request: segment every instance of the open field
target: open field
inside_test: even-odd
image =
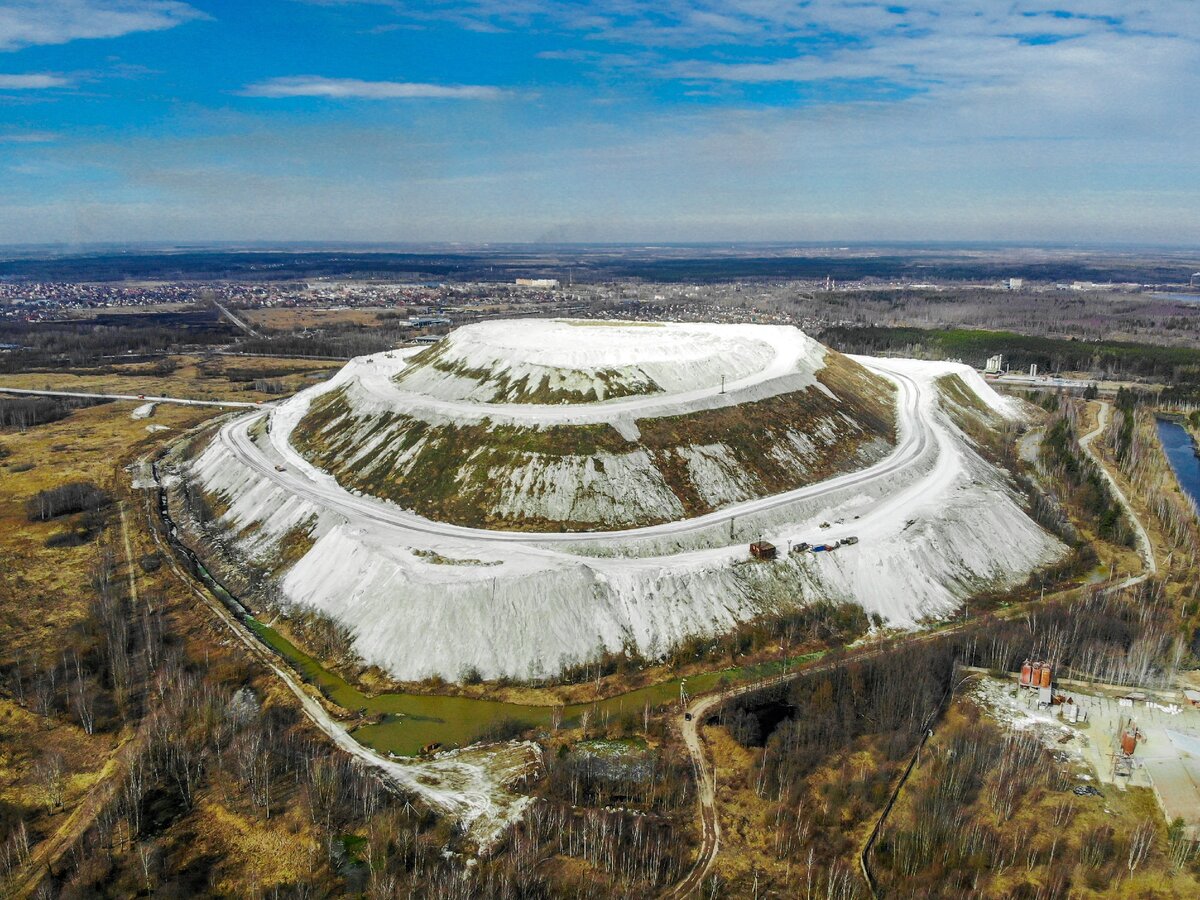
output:
[[[289,331],[301,329],[317,329],[335,325],[348,325],[360,327],[369,327],[377,325],[382,321],[395,321],[397,317],[407,318],[409,314],[403,310],[357,309],[353,308],[337,309],[305,308],[300,307],[288,308],[272,308],[239,310],[239,316],[252,326],[275,331]]]
[[[340,364],[334,361],[248,357],[201,357],[184,355],[153,362],[111,366],[114,371],[43,371],[18,374],[0,373],[0,386],[28,389],[175,396],[188,399],[253,401],[278,399],[282,395],[294,392],[314,383],[314,378],[336,370]],[[163,371],[164,361],[170,370]]]
[[[975,890],[991,897],[1038,889],[1062,897],[1192,897],[1200,888],[1200,882],[1179,829],[1163,818],[1151,790],[1143,782],[1117,786],[1107,774],[1112,762],[1097,748],[1080,752],[1079,741],[1088,745],[1113,722],[1098,714],[1084,727],[1048,725],[1041,731],[1029,713],[1019,713],[1015,732],[1012,710],[994,707],[991,693],[981,694],[968,682],[928,743],[887,822],[874,855],[874,867],[883,890],[898,897],[916,897],[931,889],[951,894]],[[1080,736],[1061,744],[1059,730]],[[1098,794],[1077,794],[1074,789],[1098,787]]]

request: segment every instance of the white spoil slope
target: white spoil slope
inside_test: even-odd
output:
[[[723,376],[730,383],[757,376],[774,362],[782,345],[789,342],[799,350],[798,358],[814,355],[813,363],[820,366],[819,345],[793,329],[705,325],[537,319],[480,323],[459,328],[427,354],[435,357],[430,363],[414,365],[395,378],[401,388],[441,399],[498,402],[531,395],[592,397],[603,401],[610,395],[677,393],[718,386]]]
[[[748,500],[696,518],[614,532],[537,534],[479,530],[426,520],[388,503],[347,491],[292,450],[287,437],[308,403],[302,394],[275,410],[265,435],[263,410],[227,424],[191,467],[191,476],[229,502],[222,522],[248,555],[270,557],[283,536],[302,528],[316,541],[281,581],[286,605],[316,610],[350,627],[360,657],[402,679],[457,675],[473,665],[486,677],[537,676],[631,641],[645,654],[658,654],[689,634],[718,632],[781,604],[824,597],[850,600],[899,627],[950,614],[971,592],[1019,584],[1034,569],[1060,557],[1065,548],[1028,518],[1002,475],[980,457],[941,408],[936,380],[955,374],[1000,417],[1017,413],[968,367],[942,363],[858,358],[859,362],[896,382],[901,432],[894,452],[868,468],[771,497]],[[575,417],[635,404],[639,416],[670,413],[660,393],[595,403],[554,406],[499,405],[516,416]],[[405,364],[399,353],[352,362],[333,382],[356,381],[367,395],[403,391],[390,377]],[[765,537],[785,552],[790,542],[821,542],[854,534],[860,541],[831,553],[787,555],[771,563],[750,560],[748,542]],[[712,384],[665,396],[700,405],[727,401]],[[796,374],[799,342],[782,328],[773,342],[777,364],[780,347],[791,353],[786,369]],[[449,417],[469,416],[473,402],[422,396]],[[775,390],[759,372],[735,387],[739,391]],[[720,455],[698,453],[690,464],[720,467]]]
[[[688,324],[673,323],[661,329],[623,325],[590,326],[578,320],[502,320],[461,327],[433,348],[445,357],[480,363],[473,349],[486,337],[496,364],[506,371],[580,380],[597,371],[632,381],[641,378],[652,380],[656,388],[652,393],[595,401],[549,404],[482,400],[494,386],[490,376],[450,374],[421,361],[429,349],[396,350],[353,359],[331,379],[286,401],[272,415],[289,433],[318,395],[344,387],[356,412],[402,413],[435,424],[469,425],[481,422],[532,428],[562,425],[609,424],[633,440],[637,435],[635,420],[686,414],[761,400],[813,386],[823,389],[815,375],[824,366],[825,348],[796,328],[782,326]],[[568,355],[574,356],[577,368],[569,369],[520,362],[517,335],[527,328],[557,342],[557,353],[539,352],[534,358],[566,364]],[[604,361],[614,333],[633,335],[620,366]],[[670,376],[667,356],[672,347],[685,358],[679,373]],[[605,382],[598,376],[587,385],[602,391]],[[660,331],[673,335],[669,340],[658,337]]]
[[[460,328],[433,347],[416,352],[392,351],[354,360],[325,385],[300,393],[271,414],[271,440],[280,456],[319,479],[302,455],[349,487],[386,499],[427,516],[480,526],[580,531],[650,525],[764,496],[877,462],[892,449],[891,385],[789,326],[623,323],[570,320],[488,321]],[[719,408],[736,406],[737,413],[721,415]],[[494,443],[479,434],[485,430],[497,436]]]

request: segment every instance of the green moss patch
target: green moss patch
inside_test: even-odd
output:
[[[655,524],[676,516],[676,509],[634,512],[616,522],[548,520],[537,513],[537,498],[531,498],[526,514],[499,513],[511,488],[506,474],[564,464],[603,476],[606,459],[643,451],[661,480],[690,517],[716,508],[706,498],[705,486],[693,483],[693,469],[684,450],[718,446],[742,492],[765,497],[861,467],[878,456],[881,445],[895,442],[895,390],[892,384],[838,353],[829,352],[818,378],[822,385],[760,401],[676,416],[638,420],[640,439],[630,442],[608,424],[530,428],[484,422],[468,425],[436,425],[399,413],[356,415],[343,389],[318,397],[292,436],[293,443],[308,459],[335,475],[344,486],[392,501],[429,518],[469,526],[535,531],[575,530]],[[812,452],[802,459],[796,441],[809,443]],[[379,448],[367,458],[359,458],[364,445]],[[578,488],[581,501],[587,499],[582,481]]]

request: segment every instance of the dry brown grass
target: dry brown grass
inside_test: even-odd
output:
[[[1067,862],[1099,829],[1112,828],[1120,835],[1146,820],[1155,823],[1157,833],[1148,859],[1131,874],[1126,871],[1124,857],[1114,861],[1118,876],[1106,879],[1080,865],[1070,868],[1071,897],[1124,898],[1200,896],[1200,881],[1187,865],[1176,871],[1168,857],[1167,826],[1150,788],[1119,789],[1114,785],[1101,785],[1103,799],[1038,786],[1024,795],[1009,818],[1002,817],[986,803],[987,787],[981,790],[965,821],[981,822],[1006,838],[1020,834],[1022,849],[1036,847],[1042,853],[1040,863],[1030,866],[1025,858],[1016,859],[1002,874],[985,869],[977,886],[984,896],[1007,896],[1022,885],[1047,886],[1049,870],[1046,861],[1049,846],[1054,845],[1054,859]],[[905,786],[888,821],[889,828],[910,827],[930,813],[919,805],[921,796],[935,789],[930,761],[946,752],[951,734],[975,730],[978,715],[971,700],[964,697],[950,708],[922,755],[923,761]],[[1071,766],[1056,762],[1046,753],[1044,765],[1068,772],[1069,783],[1081,783],[1070,777]],[[881,872],[883,885],[903,885],[904,879],[894,875],[885,881]],[[1063,808],[1069,808],[1069,815],[1062,815]]]
[[[238,310],[237,315],[252,326],[276,330],[293,330],[307,328],[317,328],[334,324],[345,325],[374,326],[381,321],[381,316],[394,317],[398,311],[407,316],[402,310],[382,309],[325,309],[303,308],[265,308],[250,310]]]
[[[307,374],[332,371],[340,367],[340,362],[306,359],[284,359],[257,357],[202,357],[186,355],[173,357],[179,364],[175,371],[166,375],[153,375],[153,364],[139,363],[113,367],[119,372],[97,371],[93,374],[60,373],[45,371],[0,375],[0,387],[30,389],[169,396],[187,399],[224,400],[243,402],[278,399],[279,395],[254,390],[254,383],[228,377],[228,372],[261,372],[263,378],[282,383],[289,393],[315,383]],[[288,369],[288,374],[272,374],[281,369]]]
[[[299,810],[293,809],[271,819],[241,811],[236,804],[221,802],[211,793],[198,803],[193,815],[205,827],[197,830],[184,858],[185,864],[204,857],[214,857],[220,860],[214,874],[214,889],[219,896],[255,896],[259,890],[274,885],[306,882],[322,863],[323,852],[309,822],[304,820]]]
[[[743,747],[723,727],[709,726],[702,732],[710,760],[715,760],[718,808],[722,827],[722,844],[713,869],[728,896],[750,896],[757,880],[761,896],[802,896],[806,883],[806,851],[801,850],[798,858],[789,859],[775,847],[781,829],[776,821],[777,803],[758,795],[751,781],[762,750]],[[831,804],[826,795],[857,777],[876,772],[884,763],[882,756],[864,741],[844,752],[831,755],[806,777],[800,807],[805,819],[826,823],[808,832],[810,842],[820,845],[813,867],[814,883],[819,882],[831,856],[859,882],[856,853],[874,824],[874,816],[860,803]],[[894,762],[888,770],[898,769]]]
[[[65,420],[21,432],[5,430],[1,436],[10,453],[0,464],[0,616],[5,637],[0,649],[0,661],[8,664],[19,658],[51,667],[76,639],[75,627],[85,619],[93,593],[88,580],[100,551],[97,540],[75,547],[46,547],[45,540],[79,519],[78,515],[36,524],[27,521],[23,503],[37,491],[78,480],[94,481],[117,496],[127,496],[128,477],[121,469],[122,464],[152,450],[165,439],[213,415],[215,411],[179,406],[163,408],[156,420],[172,429],[168,432],[147,433],[145,420],[130,419],[131,404],[111,404],[78,410]],[[19,811],[36,842],[63,826],[74,809],[97,780],[109,774],[108,760],[127,735],[98,732],[90,736],[69,717],[42,718],[7,694],[0,701],[0,803]],[[48,753],[62,754],[64,774],[63,807],[51,811],[46,804],[46,788],[37,771],[38,763]],[[112,509],[105,535],[120,551],[122,579],[128,577],[117,507]],[[166,591],[165,572],[149,576],[134,566],[140,592]],[[134,560],[152,551],[147,536],[137,527],[129,529]],[[145,521],[132,498],[125,500],[132,525]]]
[[[119,743],[113,735],[87,735],[83,729],[72,723],[44,719],[8,698],[0,698],[0,805],[21,809],[36,809],[42,812],[29,822],[34,840],[39,840],[57,825],[67,812],[75,806],[101,775],[108,757]],[[45,783],[38,774],[38,766],[45,756],[54,752],[63,756],[64,779],[62,807],[52,808]]]
[[[212,409],[162,405],[151,420],[131,420],[132,404],[115,403],[78,410],[65,420],[22,432],[4,431],[1,438],[11,454],[0,463],[0,550],[6,562],[0,574],[0,618],[7,634],[3,654],[32,653],[60,647],[60,637],[83,616],[91,592],[86,583],[98,550],[93,542],[75,547],[46,548],[46,539],[78,521],[77,515],[48,522],[27,522],[24,502],[39,491],[73,481],[91,481],[117,494],[128,480],[122,465],[218,412]],[[151,433],[145,429],[149,422],[167,427],[170,431]]]

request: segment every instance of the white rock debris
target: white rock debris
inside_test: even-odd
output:
[[[997,395],[970,367],[950,363],[855,358],[898,385],[899,440],[871,466],[779,495],[751,500],[718,446],[693,448],[685,460],[712,501],[735,504],[704,516],[615,532],[531,533],[479,530],[430,521],[386,502],[348,491],[293,450],[288,438],[316,394],[354,384],[361,402],[408,409],[410,400],[447,419],[560,423],[642,418],[756,398],[815,379],[825,350],[795,329],[770,326],[638,326],[620,330],[654,335],[656,359],[620,357],[615,339],[587,352],[587,340],[607,329],[523,321],[502,329],[495,347],[470,332],[455,351],[472,369],[504,364],[514,373],[627,365],[658,391],[588,404],[482,403],[459,381],[438,382],[426,372],[420,395],[402,372],[412,354],[399,351],[351,361],[339,375],[270,411],[270,433],[252,438],[266,412],[228,423],[191,466],[190,477],[229,503],[222,523],[249,556],[270,556],[284,536],[302,527],[315,542],[287,572],[280,585],[287,605],[319,611],[351,628],[357,654],[398,678],[453,677],[472,665],[485,677],[542,675],[630,641],[645,655],[661,654],[689,634],[719,632],[772,608],[826,597],[855,602],[895,626],[912,627],[925,618],[950,615],[972,592],[1020,584],[1032,570],[1059,558],[1066,548],[1027,517],[1004,475],[982,458],[939,406],[938,377],[956,374],[998,418],[1019,416],[1019,406]],[[594,477],[596,503],[639,502],[668,504],[675,499],[636,472],[610,469],[606,458],[603,474],[570,470],[534,476],[540,484]],[[786,555],[789,542],[819,542],[851,535],[860,541],[831,553]],[[727,345],[741,376],[722,387],[710,360]],[[760,538],[775,542],[784,557],[774,562],[751,562],[747,544]],[[799,461],[821,436],[797,434],[793,441]],[[514,475],[508,494],[516,504],[531,484]],[[678,353],[688,374],[672,379],[669,354]],[[471,559],[472,565],[443,564],[433,560]],[[574,515],[564,500],[562,519]]]

